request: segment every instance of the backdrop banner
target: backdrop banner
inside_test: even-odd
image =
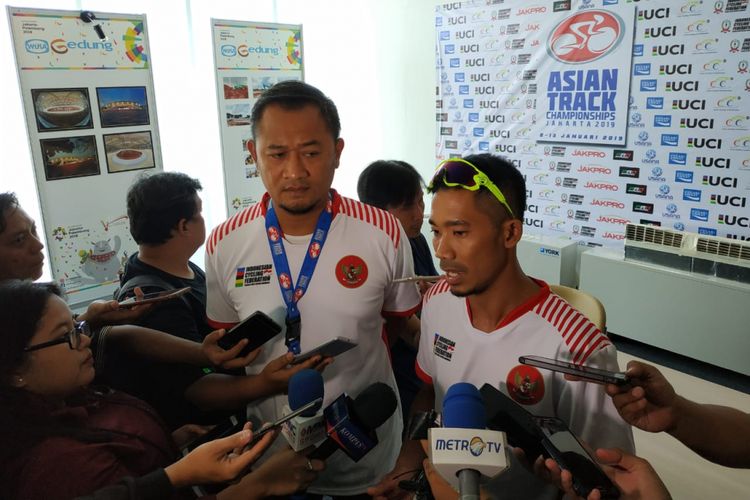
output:
[[[255,164],[247,147],[247,142],[251,138],[250,115],[253,104],[261,92],[279,81],[304,79],[302,52],[302,25],[271,24],[211,19],[222,150],[223,166],[227,211],[230,216],[258,201],[265,191]]]
[[[488,151],[508,157],[526,177],[528,205],[524,221],[530,233],[568,236],[584,244],[622,247],[625,223],[634,222],[738,239],[750,239],[750,104],[750,17],[747,0],[704,2],[697,0],[633,2],[624,0],[596,0],[536,2],[509,0],[453,2],[436,6],[437,99],[436,159]]]
[[[31,151],[53,278],[64,287],[73,306],[111,295],[117,285],[120,266],[137,247],[130,235],[126,212],[126,190],[136,175],[145,170],[161,170],[162,163],[145,15],[95,13],[94,19],[75,11],[58,11],[7,7]]]

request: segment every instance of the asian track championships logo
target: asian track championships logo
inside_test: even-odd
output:
[[[567,64],[579,64],[591,62],[597,60],[616,48],[622,40],[624,33],[623,20],[615,14],[607,11],[599,10],[592,10],[578,13],[570,16],[563,20],[552,30],[547,42],[547,51],[554,59]]]

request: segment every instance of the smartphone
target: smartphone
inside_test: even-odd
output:
[[[573,479],[573,487],[577,494],[586,499],[593,489],[598,489],[603,499],[617,499],[620,495],[619,491],[609,479],[597,463],[563,421],[555,417],[534,417],[544,435],[542,445],[549,456],[556,461],[559,467],[570,471]]]
[[[265,425],[258,430],[253,432],[253,436],[250,442],[246,445],[245,450],[246,450],[252,447],[267,433],[282,426],[286,422],[298,416],[309,409],[314,407],[317,405],[322,405],[323,397],[313,400],[288,414],[283,416],[271,424]]]
[[[134,296],[119,302],[119,306],[124,308],[137,306],[146,304],[166,301],[178,298],[188,293],[191,289],[191,287],[186,287],[178,289],[158,291],[158,292],[148,293],[139,298]]]
[[[623,385],[629,382],[629,379],[625,373],[621,372],[613,372],[605,370],[552,359],[538,356],[522,356],[518,358],[520,363],[545,369],[569,374],[591,381],[619,385]]]
[[[299,364],[309,359],[314,356],[319,355],[326,357],[334,357],[347,351],[357,346],[357,343],[345,337],[337,337],[330,341],[304,353],[299,354],[293,359],[292,364]]]
[[[240,431],[244,425],[244,421],[241,422],[234,414],[232,416],[218,424],[204,434],[191,441],[181,449],[183,456],[203,444],[217,439],[222,438]]]
[[[497,388],[489,384],[484,384],[480,389],[487,417],[487,428],[505,432],[509,445],[522,449],[529,463],[533,463],[537,457],[544,454],[544,450],[541,445],[542,435],[533,415]]]
[[[226,350],[230,349],[244,338],[248,339],[248,343],[243,349],[239,355],[240,357],[245,356],[265,343],[280,333],[283,328],[266,314],[261,311],[256,311],[229,330],[218,342],[219,346]]]

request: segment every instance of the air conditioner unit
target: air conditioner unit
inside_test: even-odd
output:
[[[744,242],[731,239],[670,230],[648,225],[628,224],[626,228],[625,251],[626,260],[640,261],[672,268],[746,283],[750,283],[750,242]]]
[[[750,242],[740,242],[732,239],[700,235],[697,239],[693,260],[693,271],[718,277],[750,284]]]
[[[692,257],[684,254],[684,246],[686,242],[688,233],[664,229],[657,226],[634,224],[627,224],[625,236],[625,259],[655,264],[691,272],[692,266]]]
[[[560,238],[538,235],[524,234],[518,244],[516,253],[520,264],[525,273],[535,278],[541,279],[549,284],[559,284],[571,287],[578,287],[578,277],[576,269],[578,254],[578,243],[567,238]]]

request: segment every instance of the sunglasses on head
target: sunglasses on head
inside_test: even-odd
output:
[[[439,164],[433,177],[427,189],[430,192],[434,191],[434,185],[438,182],[442,182],[445,186],[452,187],[460,187],[472,191],[476,191],[483,187],[490,191],[494,196],[508,211],[511,217],[515,217],[514,213],[501,190],[490,180],[488,176],[467,160],[459,158],[452,158],[443,161]]]

